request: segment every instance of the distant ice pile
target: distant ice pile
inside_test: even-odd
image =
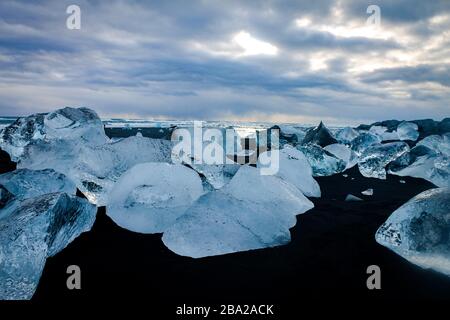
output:
[[[384,224],[380,227],[376,233],[376,241],[413,263],[425,268],[431,268],[450,276],[450,189],[446,188],[437,188],[423,192],[410,200],[398,209],[394,211]]]

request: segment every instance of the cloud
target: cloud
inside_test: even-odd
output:
[[[9,115],[46,111],[67,105],[92,107],[104,116],[121,116],[191,119],[222,119],[266,121],[312,122],[323,119],[336,124],[366,122],[388,118],[410,119],[424,117],[442,118],[448,116],[449,84],[450,8],[447,1],[424,2],[418,1],[381,2],[381,27],[374,29],[366,25],[366,2],[360,1],[196,1],[131,1],[117,0],[105,2],[85,0],[78,1],[82,14],[82,30],[69,30],[65,27],[66,7],[73,2],[50,0],[38,2],[4,0],[0,5],[0,114]]]

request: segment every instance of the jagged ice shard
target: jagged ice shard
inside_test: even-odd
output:
[[[5,218],[0,219],[0,299],[18,300],[31,298],[37,287],[47,257],[55,255],[64,248],[79,235],[83,232],[90,230],[94,222],[96,214],[96,207],[84,199],[62,193],[50,193],[25,200]]]
[[[312,208],[313,204],[294,186],[274,176],[262,176],[259,169],[243,165],[226,187],[202,196],[174,224],[165,231],[162,239],[165,245],[177,254],[196,258],[282,245],[290,242],[290,235],[289,228],[295,225],[296,221],[295,215],[302,213]]]
[[[156,163],[145,163],[137,165],[125,172],[111,191],[110,200],[107,206],[107,214],[120,226],[129,230],[142,233],[156,233],[163,232],[175,222],[203,193],[203,189],[201,179],[195,171],[180,164]]]
[[[450,276],[450,189],[446,188],[436,188],[421,193],[410,200],[398,209],[394,211],[384,224],[377,231],[375,237],[377,242],[386,247],[413,263],[424,268],[431,268]]]

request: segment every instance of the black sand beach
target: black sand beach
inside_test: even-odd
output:
[[[178,256],[167,249],[161,241],[161,235],[147,235],[130,232],[119,227],[105,214],[105,209],[100,207],[94,227],[90,232],[83,234],[56,256],[48,259],[39,285],[32,301],[42,303],[109,300],[120,301],[145,301],[147,306],[171,313],[177,305],[187,304],[260,303],[275,304],[285,312],[309,301],[334,301],[372,303],[376,301],[391,301],[425,299],[450,300],[450,278],[436,272],[419,268],[376,243],[374,236],[376,230],[392,212],[413,196],[434,186],[424,180],[406,177],[388,176],[387,180],[363,178],[356,167],[347,171],[348,178],[341,174],[317,179],[321,187],[323,196],[314,200],[315,208],[298,217],[296,226],[291,230],[292,242],[285,246],[199,259]],[[66,287],[66,267],[72,264],[80,265],[82,273],[82,290],[69,291]],[[381,290],[368,290],[366,286],[366,268],[373,263],[381,267]],[[363,202],[344,202],[347,193],[363,198]],[[368,188],[374,188],[374,196],[365,196],[360,193]]]

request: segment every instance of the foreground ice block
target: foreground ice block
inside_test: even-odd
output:
[[[352,150],[354,150],[357,155],[361,155],[364,150],[373,145],[382,143],[381,142],[381,138],[377,135],[369,132],[366,132],[362,133],[353,140],[352,139],[351,146]]]
[[[74,196],[70,196],[65,193],[52,193],[25,200],[10,214],[6,218],[0,219],[0,300],[7,299],[19,300],[24,299],[30,299],[34,293],[38,284],[47,257],[54,255],[63,249],[81,233],[90,230],[94,222],[96,214],[96,207],[88,203],[88,201]]]
[[[377,231],[375,237],[377,242],[386,247],[413,263],[425,268],[431,268],[450,276],[450,189],[446,188],[437,188],[423,192],[410,200],[398,209],[394,211],[384,224]]]
[[[391,143],[381,144],[376,144],[369,147],[362,153],[358,160],[358,167],[361,174],[365,177],[382,179],[386,179],[386,171],[385,167],[391,162],[403,155],[405,153],[409,151],[409,147],[406,143],[402,142],[395,142]]]
[[[282,245],[290,242],[290,235],[289,228],[295,225],[296,221],[295,216],[312,208],[313,204],[294,186],[274,176],[261,176],[259,169],[247,166],[243,166],[233,178],[229,184],[222,189],[205,194],[194,203],[176,222],[164,232],[163,241],[168,248],[177,254],[196,258]]]
[[[433,135],[426,137],[417,143],[417,146],[423,146],[428,148],[432,150],[436,153],[440,155],[444,155],[445,156],[450,157],[450,134],[446,134],[442,135]]]
[[[203,193],[203,189],[201,180],[197,173],[191,169],[179,164],[157,163],[143,163],[135,166],[123,174],[110,193],[106,212],[118,225],[129,230],[142,233],[156,233],[163,232],[179,218]]]
[[[313,171],[307,159],[303,153],[296,149],[288,145],[286,145],[282,150],[274,150],[263,153],[260,156],[257,164],[258,168],[263,168],[267,166],[260,161],[265,158],[272,159],[279,159],[278,170],[275,175],[297,187],[305,196],[312,197],[321,197],[321,192],[320,187],[316,180],[313,177]],[[276,157],[275,153],[279,154]]]
[[[8,153],[14,161],[18,161],[22,155],[25,146],[33,141],[40,140],[62,139],[69,140],[79,140],[90,145],[99,145],[107,142],[108,138],[105,134],[103,125],[99,117],[94,111],[87,108],[71,108],[68,107],[48,113],[34,114],[27,117],[18,118],[15,122],[2,130],[0,134],[0,147]]]
[[[26,147],[21,160],[18,164],[19,168],[41,169],[52,168],[70,178],[92,203],[100,206],[106,204],[108,200],[107,195],[121,174],[138,163],[153,162],[171,162],[171,141],[132,136],[115,142],[92,147],[76,140],[65,140],[37,141],[30,144]]]
[[[306,157],[313,170],[313,176],[328,176],[344,171],[346,167],[346,163],[341,159],[339,159],[329,152],[325,150],[319,146],[314,144],[308,144],[303,146],[297,146],[297,149],[303,153]]]

